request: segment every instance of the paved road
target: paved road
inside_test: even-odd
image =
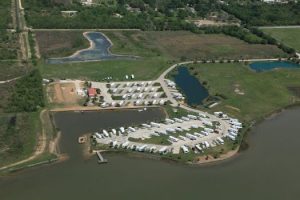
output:
[[[30,29],[33,31],[142,31],[139,29],[107,29],[99,28],[95,28],[93,29]]]
[[[261,26],[257,28],[264,29],[278,29],[293,28],[300,28],[300,25],[291,25],[287,26]]]
[[[21,76],[11,79],[3,81],[0,81],[0,84],[3,84],[11,82],[18,79],[22,77],[23,76]]]

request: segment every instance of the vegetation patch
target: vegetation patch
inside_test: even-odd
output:
[[[291,1],[288,3],[274,3],[276,4],[268,3],[264,3],[260,1],[242,1],[244,2],[234,0],[230,0],[228,5],[224,6],[223,9],[231,14],[235,15],[238,18],[249,25],[257,26],[274,25],[296,25],[300,24],[300,12],[299,14],[300,6],[300,2],[295,2]]]
[[[6,60],[13,59],[17,59],[18,49],[19,49],[17,41],[18,37],[19,36],[15,33],[11,33],[6,31],[7,30],[1,30],[0,28],[0,60]]]
[[[19,113],[15,114],[0,114],[0,166],[4,166],[4,165],[24,158],[32,153],[34,149],[36,142],[36,134],[39,127],[39,113]]]
[[[11,27],[11,25],[12,21],[10,13],[11,7],[11,0],[1,0],[0,3],[0,29],[12,28]]]
[[[44,97],[42,83],[42,78],[38,70],[34,70],[28,75],[21,78],[17,80],[12,91],[12,94],[7,107],[7,111],[12,112],[33,112],[38,110],[39,108],[44,106]]]

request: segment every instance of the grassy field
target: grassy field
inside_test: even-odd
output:
[[[140,56],[141,58],[135,61],[121,61],[123,60],[67,64],[49,65],[41,63],[41,70],[44,76],[48,78],[76,78],[96,80],[101,80],[108,76],[112,76],[117,80],[123,80],[126,74],[135,74],[137,79],[152,79],[159,76],[161,72],[173,63],[185,60],[204,59],[230,58],[234,59],[243,58],[256,58],[269,57],[284,56],[284,53],[275,46],[263,45],[251,45],[237,39],[223,35],[199,35],[184,31],[170,32],[153,32],[131,31],[103,31],[110,38],[113,44],[111,48],[112,53],[121,54],[126,54]],[[42,43],[40,38],[39,47],[43,46],[41,51],[47,57],[55,57],[61,52],[60,49],[55,47],[55,43],[60,43],[60,39],[55,39],[58,37],[46,36],[51,38],[51,42]],[[69,44],[73,44],[76,37],[61,36],[67,40],[63,43]],[[59,34],[70,34],[70,32],[60,32]],[[51,32],[46,34],[58,34]],[[79,48],[85,48],[83,45]]]
[[[265,33],[269,34],[276,39],[281,42],[295,49],[297,50],[295,51],[300,51],[300,37],[299,39],[300,33],[300,28],[286,28],[282,29],[275,28],[273,29],[262,29]]]
[[[149,80],[156,77],[164,71],[171,63],[164,59],[160,57],[156,59],[143,59],[135,61],[107,61],[99,62],[77,63],[65,64],[53,65],[41,64],[41,71],[43,76],[47,78],[67,78],[89,80],[102,80],[106,77],[111,76],[116,81],[121,80],[125,80],[125,75],[135,74],[135,79]]]
[[[230,64],[197,64],[189,65],[190,70],[201,82],[206,81],[210,95],[220,94],[226,97],[218,106],[214,107],[211,111],[223,111],[246,121],[257,120],[277,110],[294,103],[299,102],[299,94],[298,94],[300,86],[300,70],[296,69],[290,70],[285,70],[283,69],[259,73],[250,70],[246,65],[239,63]],[[294,88],[292,91],[290,87]]]
[[[81,49],[89,47],[89,43],[87,39],[83,36],[81,31],[64,32],[60,31],[50,31],[52,32],[44,31],[36,31],[35,33],[41,55],[46,58],[51,57],[60,57],[69,56],[71,55],[78,50]]]

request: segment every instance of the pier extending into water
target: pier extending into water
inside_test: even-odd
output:
[[[96,155],[97,154],[99,160],[98,161],[99,164],[108,163],[108,160],[103,158],[103,157],[100,152],[101,151],[96,151]]]

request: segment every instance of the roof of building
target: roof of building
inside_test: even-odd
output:
[[[88,91],[88,96],[95,96],[97,93],[95,88],[89,88]]]

